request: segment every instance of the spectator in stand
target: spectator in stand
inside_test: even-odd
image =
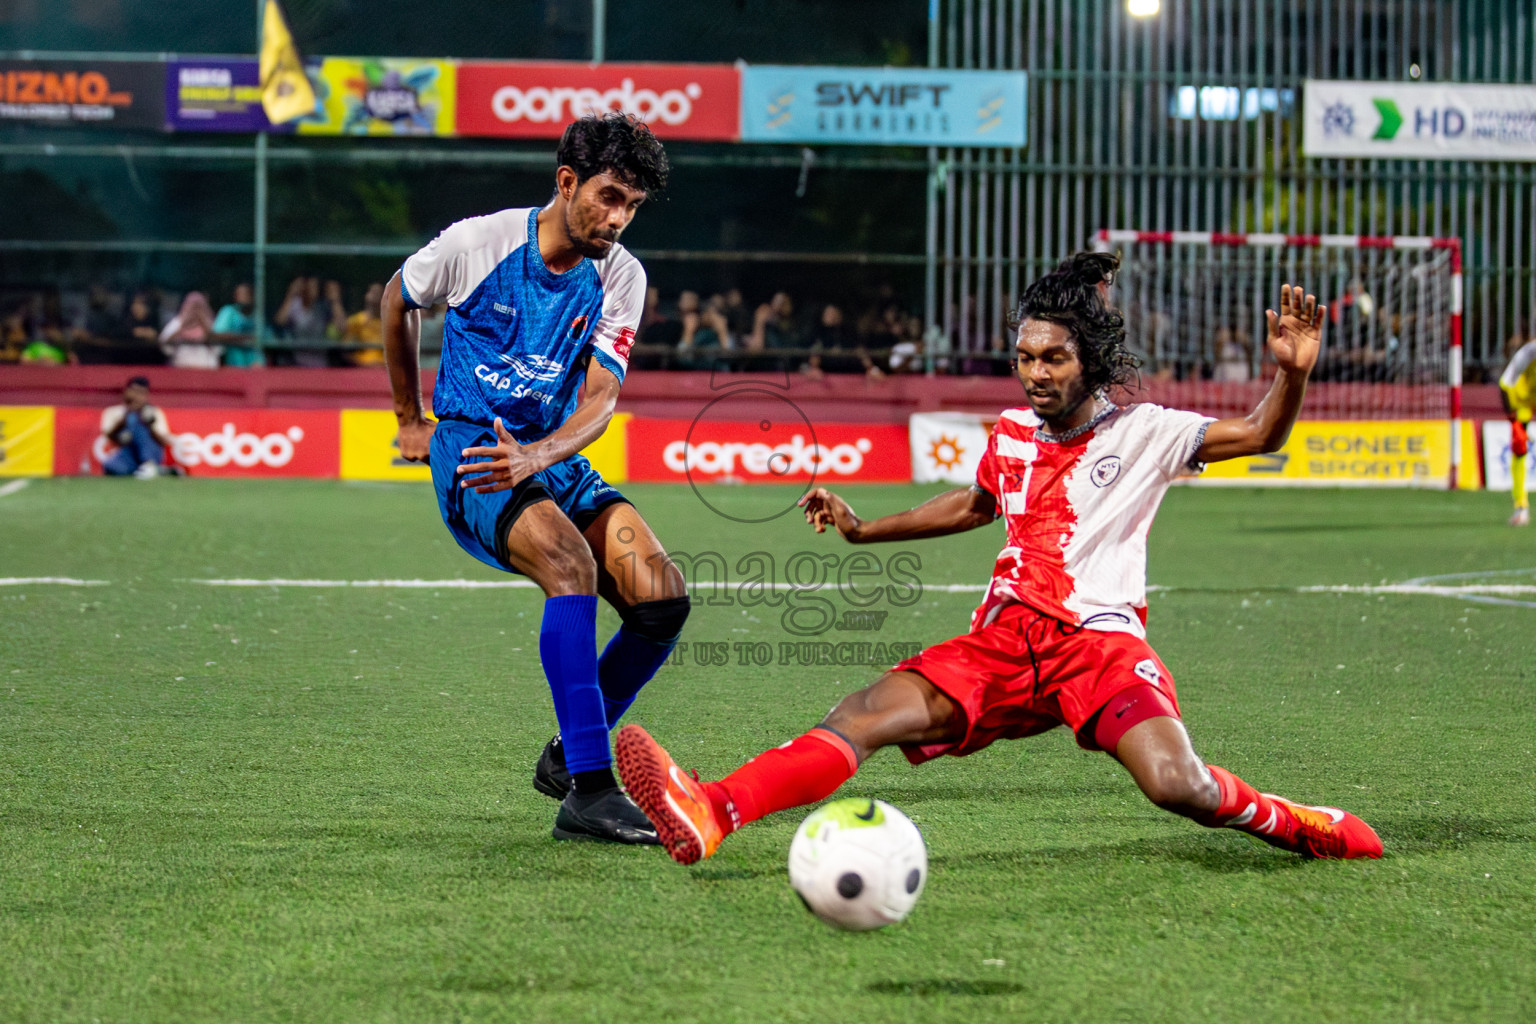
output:
[[[649,289],[657,292],[656,304],[653,308],[648,294],[647,309],[638,341],[649,346],[664,346],[677,349],[682,341],[683,329],[681,318],[683,300],[680,295],[675,315],[669,316],[662,311],[659,298],[659,289]],[[693,301],[697,302],[696,294]]]
[[[262,354],[254,345],[255,322],[254,317],[254,293],[251,284],[242,282],[234,288],[231,301],[219,309],[213,324],[214,340],[224,345],[223,364],[230,367],[246,367],[261,366],[263,362]]]
[[[162,347],[169,357],[170,365],[179,368],[213,369],[219,366],[222,347],[214,344],[214,313],[208,301],[202,292],[193,291],[186,295],[177,314],[165,326],[158,337]]]
[[[158,343],[162,326],[159,314],[158,297],[151,291],[139,291],[134,294],[129,304],[128,314],[124,319],[125,338],[115,360],[131,364],[158,365],[165,363],[165,356]]]
[[[353,366],[383,366],[385,362],[383,343],[383,322],[380,314],[385,285],[380,283],[369,284],[365,295],[363,309],[346,319],[342,339],[350,345],[361,346],[348,351]]]
[[[13,302],[0,319],[0,363],[14,363],[19,361],[24,350],[31,343],[33,334],[30,312],[30,300],[24,299]]]
[[[828,303],[823,308],[808,340],[811,353],[806,364],[801,367],[801,372],[813,379],[819,379],[826,373],[848,373],[861,372],[871,376],[882,375],[863,346],[855,343],[846,328],[842,308]]]
[[[779,291],[774,294],[768,303],[760,305],[754,314],[752,331],[746,342],[746,349],[754,353],[795,347],[797,340],[791,298],[787,292]]]
[[[104,474],[111,476],[134,476],[145,480],[159,475],[166,451],[174,443],[164,416],[149,400],[149,380],[142,376],[135,376],[128,381],[123,392],[123,403],[106,408],[101,415],[100,427],[102,436],[118,448],[103,464]]]
[[[751,334],[753,326],[753,315],[746,305],[740,288],[732,287],[725,292],[723,309],[730,335],[734,339],[745,339]]]
[[[1224,327],[1217,330],[1214,341],[1216,359],[1211,379],[1217,382],[1246,382],[1251,378],[1249,350],[1239,339],[1238,332],[1229,327]]]
[[[291,357],[295,365],[307,367],[324,367],[329,365],[327,339],[340,337],[345,328],[345,314],[340,302],[340,285],[335,282],[328,282],[326,299],[321,297],[320,283],[317,277],[305,276],[293,280],[272,322],[292,345]]]

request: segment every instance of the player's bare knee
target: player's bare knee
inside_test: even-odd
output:
[[[574,541],[558,540],[544,553],[535,579],[551,597],[564,594],[597,594],[597,567],[590,551],[577,534]]]
[[[1137,781],[1150,801],[1164,810],[1185,815],[1197,815],[1213,809],[1219,800],[1219,793],[1214,780],[1202,765],[1186,763],[1182,761],[1166,761],[1155,766]]]

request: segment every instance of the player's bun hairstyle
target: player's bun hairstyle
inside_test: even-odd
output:
[[[565,129],[557,151],[557,166],[569,166],[576,172],[578,184],[600,173],[609,172],[626,184],[643,190],[651,197],[661,194],[667,183],[670,166],[663,146],[648,126],[637,118],[620,112],[613,112],[601,116],[589,115],[573,122]]]
[[[1125,346],[1126,330],[1123,315],[1104,300],[1098,285],[1111,281],[1119,266],[1119,257],[1113,253],[1081,252],[1069,257],[1026,289],[1017,308],[1009,317],[1009,326],[1015,330],[1026,320],[1043,320],[1065,326],[1072,335],[1083,370],[1084,384],[1091,393],[1113,386],[1129,386],[1137,379],[1140,362]]]

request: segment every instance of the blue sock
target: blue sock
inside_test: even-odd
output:
[[[622,626],[609,642],[597,665],[598,681],[602,692],[607,726],[612,730],[635,699],[639,691],[657,673],[677,642],[660,642],[641,636]]]
[[[546,599],[540,635],[540,657],[552,692],[568,769],[572,774],[608,768],[611,758],[602,693],[598,686],[595,643],[597,597],[593,595],[563,595]]]

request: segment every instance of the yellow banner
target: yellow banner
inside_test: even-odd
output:
[[[315,116],[297,122],[299,134],[399,136],[451,136],[455,134],[456,103],[456,66],[450,61],[383,58],[326,58],[318,69],[308,69],[318,100]]]
[[[0,476],[23,477],[47,477],[53,474],[54,450],[54,409],[49,407],[0,406]]]
[[[396,420],[393,412],[386,410],[342,410],[341,415],[341,443],[340,474],[342,479],[365,480],[431,480],[431,471],[425,464],[407,462],[399,457]],[[623,483],[627,478],[625,437],[630,413],[617,413],[613,417],[605,433],[583,451],[595,470],[611,483]]]
[[[1303,421],[1296,424],[1285,446],[1278,452],[1211,464],[1202,477],[1214,483],[1266,485],[1307,485],[1447,487],[1451,460],[1449,421]],[[1468,455],[1471,431],[1463,430],[1463,475],[1475,475],[1475,458]]]

